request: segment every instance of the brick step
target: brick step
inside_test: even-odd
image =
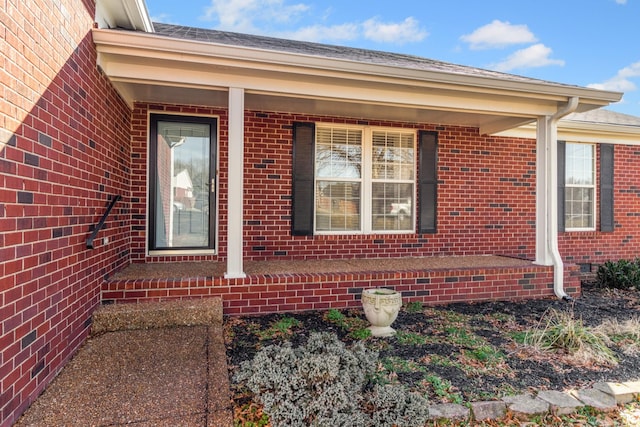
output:
[[[122,330],[147,329],[181,326],[194,326],[198,325],[213,326],[222,326],[223,318],[222,299],[217,297],[194,300],[175,300],[169,301],[103,305],[96,310],[93,315],[91,333],[93,335]]]

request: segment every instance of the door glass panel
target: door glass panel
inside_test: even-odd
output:
[[[211,157],[211,124],[167,121],[157,120],[155,196],[155,212],[154,249],[179,248],[212,248],[210,228],[211,224],[210,217],[211,199],[213,195],[210,187]]]

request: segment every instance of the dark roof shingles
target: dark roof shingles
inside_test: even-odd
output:
[[[522,82],[537,83],[566,87],[579,87],[572,85],[568,85],[472,67],[454,64],[436,60],[411,55],[316,43],[253,35],[153,22],[155,34],[161,36],[234,46],[250,47],[260,49],[353,61],[357,62],[428,71],[440,72]]]

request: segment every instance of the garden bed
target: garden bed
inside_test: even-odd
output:
[[[379,384],[399,384],[426,397],[430,403],[465,403],[481,400],[493,400],[506,396],[541,390],[562,390],[587,387],[599,381],[627,381],[640,379],[640,338],[627,334],[608,332],[607,346],[617,360],[616,364],[595,360],[560,350],[544,351],[525,344],[527,334],[548,327],[544,322],[550,310],[566,314],[580,328],[590,330],[606,321],[619,325],[640,315],[639,293],[633,291],[601,290],[585,285],[582,296],[571,303],[554,299],[514,302],[489,302],[432,307],[424,307],[417,303],[406,302],[393,326],[398,332],[396,336],[388,338],[367,337],[366,322],[362,310],[354,310],[274,314],[251,317],[226,318],[225,329],[228,363],[232,378],[243,362],[252,360],[259,350],[269,345],[290,342],[293,348],[303,345],[312,332],[327,332],[335,334],[348,346],[361,341],[369,349],[377,352],[379,358],[373,381]],[[260,405],[242,384],[231,380],[237,417],[260,417]]]

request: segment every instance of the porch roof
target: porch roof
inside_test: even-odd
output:
[[[483,134],[491,134],[533,122],[537,117],[552,115],[571,98],[576,97],[580,100],[577,111],[588,111],[620,100],[620,93],[557,83],[459,65],[408,55],[226,32],[165,24],[153,23],[154,32],[105,29],[94,29],[93,35],[98,51],[99,64],[121,94],[131,104],[136,101],[194,104],[227,107],[228,89],[234,87],[245,89],[245,108],[387,120],[410,121],[478,127]]]

